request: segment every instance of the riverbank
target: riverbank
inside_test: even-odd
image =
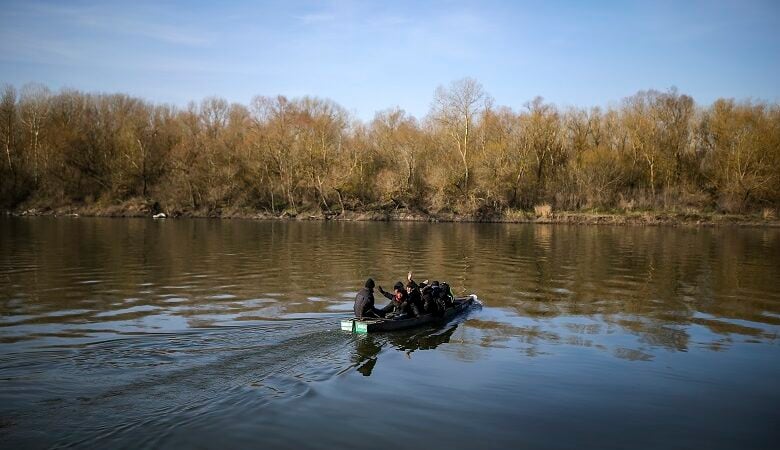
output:
[[[780,221],[773,210],[766,210],[759,214],[730,214],[695,211],[553,211],[550,207],[535,211],[507,210],[485,214],[458,214],[451,212],[425,212],[401,208],[369,209],[361,211],[327,212],[317,210],[293,212],[287,211],[280,213],[242,208],[221,208],[209,210],[165,210],[156,203],[133,201],[116,204],[71,205],[55,207],[45,206],[26,207],[4,211],[6,215],[19,216],[96,217],[138,217],[195,218],[249,219],[260,220],[302,220],[452,222],[519,223],[603,225],[727,226],[747,226],[780,227]]]

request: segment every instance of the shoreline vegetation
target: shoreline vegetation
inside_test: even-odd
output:
[[[730,214],[710,212],[688,211],[552,211],[548,204],[532,211],[508,210],[492,213],[488,216],[459,215],[448,212],[435,213],[391,208],[382,209],[379,205],[372,209],[329,213],[318,210],[304,211],[297,214],[288,213],[274,214],[269,212],[237,208],[228,208],[210,211],[172,210],[162,210],[159,204],[137,199],[116,204],[70,205],[57,207],[41,206],[27,209],[9,210],[4,211],[5,215],[20,217],[35,217],[40,216],[63,217],[149,218],[162,213],[161,219],[190,218],[270,220],[287,221],[386,221],[411,222],[505,223],[567,224],[588,225],[638,225],[661,226],[705,226],[780,227],[780,223],[773,210],[765,210],[758,214]]]
[[[247,106],[212,96],[184,107],[153,103],[123,94],[95,94],[66,89],[54,93],[44,85],[0,86],[0,211],[15,215],[147,216],[163,213],[167,216],[273,219],[375,220],[566,223],[740,225],[777,225],[780,208],[780,104],[720,99],[705,107],[673,88],[664,92],[642,91],[606,108],[561,108],[538,97],[516,109],[497,105],[477,80],[465,78],[434,90],[429,114],[419,120],[398,107],[380,111],[369,121],[361,121],[332,100],[310,97],[295,98],[255,96]]]

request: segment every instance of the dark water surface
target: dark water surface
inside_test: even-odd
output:
[[[180,448],[329,448],[337,446],[376,448],[642,448],[739,449],[778,448],[780,419],[780,229],[605,227],[491,224],[303,223],[202,220],[0,218],[0,443],[1,447]],[[477,293],[482,303],[449,324],[403,332],[356,336],[339,330],[338,318],[350,313],[355,292],[369,274],[387,289],[410,269],[423,278],[449,280],[458,293]]]

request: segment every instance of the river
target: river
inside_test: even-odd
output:
[[[3,448],[75,447],[80,448],[331,448],[336,446],[382,448],[629,448],[750,449],[776,448],[780,432],[780,229],[764,228],[630,227],[502,224],[353,223],[0,217],[0,442]],[[351,314],[353,297],[369,275],[387,289],[412,269],[417,279],[447,280],[458,294],[477,293],[479,303],[451,322],[403,332],[355,335],[339,330],[339,318]]]

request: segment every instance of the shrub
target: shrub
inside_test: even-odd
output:
[[[542,204],[534,206],[534,211],[537,217],[540,218],[548,218],[552,216],[552,206],[549,204]]]

